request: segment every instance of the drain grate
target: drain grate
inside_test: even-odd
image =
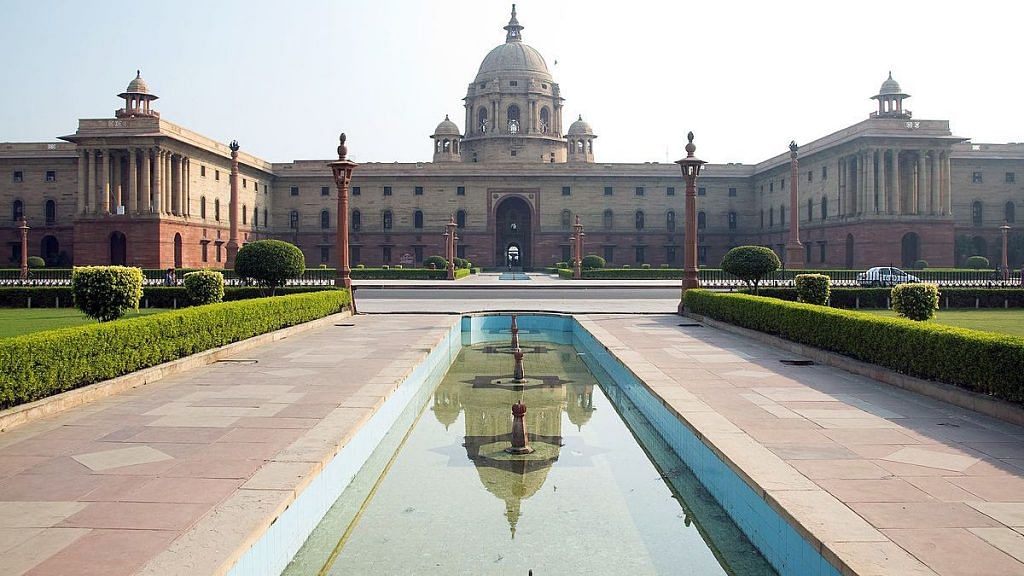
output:
[[[217,360],[216,363],[237,364],[255,364],[259,361],[255,359],[236,359],[232,358],[230,359],[225,359]]]
[[[353,327],[356,325],[353,323],[340,323],[333,326],[338,327]]]
[[[812,360],[799,360],[787,359],[783,359],[779,361],[785,365],[798,366],[810,366],[815,364]]]
[[[704,326],[698,323],[681,323],[677,325],[680,327],[701,327]]]

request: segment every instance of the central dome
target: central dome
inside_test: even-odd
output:
[[[496,47],[490,51],[481,63],[476,79],[479,82],[493,79],[498,76],[509,73],[526,74],[536,76],[540,79],[551,81],[552,77],[542,56],[538,51],[522,42],[521,32],[524,27],[519,24],[516,18],[515,6],[513,5],[512,15],[508,24],[503,28],[507,31],[506,42]]]

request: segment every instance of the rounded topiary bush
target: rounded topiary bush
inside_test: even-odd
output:
[[[32,256],[27,258],[27,264],[29,268],[43,268],[47,265],[44,259],[38,256]]]
[[[899,315],[913,320],[920,321],[928,320],[934,316],[934,312],[938,309],[938,287],[933,284],[925,284],[916,283],[912,284],[900,284],[892,288],[891,295],[891,307]]]
[[[429,268],[437,269],[439,270],[447,268],[447,262],[443,256],[437,255],[432,255],[424,260],[424,267]]]
[[[137,309],[142,294],[143,274],[140,268],[118,266],[95,266],[91,267],[75,267],[72,272],[72,290],[75,306],[88,316],[103,322],[118,319],[130,310]]]
[[[567,269],[571,267],[569,263],[567,262],[556,262],[553,266],[557,269]]]
[[[455,268],[459,269],[464,268],[466,267],[467,261],[464,259],[459,257],[455,257],[454,260],[454,264]]]
[[[650,269],[651,267],[652,266],[648,263],[643,263],[645,264],[641,264],[641,269]]]
[[[730,250],[722,260],[721,267],[724,271],[738,278],[754,288],[756,295],[758,288],[758,284],[764,276],[776,270],[781,266],[781,262],[775,252],[768,248],[761,246],[740,246]]]
[[[208,270],[202,270],[184,274],[183,283],[190,303],[194,305],[201,305],[222,302],[224,295],[224,276],[219,272]]]
[[[830,276],[819,274],[800,274],[795,276],[795,283],[799,302],[820,305],[827,305],[830,294]]]
[[[272,296],[276,288],[285,284],[288,279],[301,277],[305,270],[305,262],[304,257],[300,249],[294,245],[280,240],[261,240],[245,244],[237,253],[234,270],[239,277],[252,281],[260,287],[269,289]]]
[[[603,269],[606,265],[605,259],[595,254],[591,254],[583,257],[581,263],[582,269]]]
[[[913,265],[913,269],[919,270],[923,270],[928,268],[929,265],[927,261],[923,260],[916,260]]]
[[[972,256],[966,259],[965,265],[967,268],[974,269],[984,269],[989,267],[989,261],[986,257],[982,256]]]

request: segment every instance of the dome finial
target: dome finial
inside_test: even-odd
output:
[[[521,31],[525,28],[519,24],[516,15],[516,8],[513,3],[511,17],[509,23],[503,28],[507,31],[506,42],[521,42]]]
[[[137,69],[137,74],[136,79],[141,78],[141,73],[140,69]]]

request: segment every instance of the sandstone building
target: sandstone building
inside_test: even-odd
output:
[[[597,134],[586,120],[566,115],[562,92],[539,52],[525,43],[514,9],[503,42],[488,53],[466,91],[463,129],[447,117],[431,133],[432,162],[362,164],[353,175],[350,219],[352,264],[414,264],[443,251],[442,227],[454,214],[459,228],[458,254],[481,266],[503,266],[513,247],[525,267],[538,267],[569,259],[571,225],[579,214],[586,231],[586,252],[604,256],[611,264],[682,266],[684,184],[677,165],[669,163],[598,163]],[[730,247],[743,244],[767,245],[784,255],[789,218],[799,218],[805,258],[787,267],[854,268],[927,260],[931,266],[953,266],[958,250],[995,257],[1001,248],[1001,224],[1016,226],[1015,213],[1024,201],[1024,144],[975,144],[951,134],[948,120],[914,119],[904,103],[909,96],[890,75],[873,98],[875,109],[861,122],[800,146],[799,206],[789,207],[789,152],[754,164],[708,164],[698,183],[698,234],[700,263],[715,266]],[[23,214],[31,225],[29,251],[54,265],[120,263],[149,267],[223,267],[228,236],[230,148],[160,117],[152,102],[158,98],[138,74],[121,95],[125,105],[110,118],[80,120],[77,130],[57,143],[0,143],[0,204],[9,211],[0,221],[0,236],[7,244],[6,265],[16,265],[19,255],[17,221]],[[336,191],[326,161],[270,162],[240,153],[239,224],[241,241],[272,237],[299,244],[310,266],[335,264]]]

